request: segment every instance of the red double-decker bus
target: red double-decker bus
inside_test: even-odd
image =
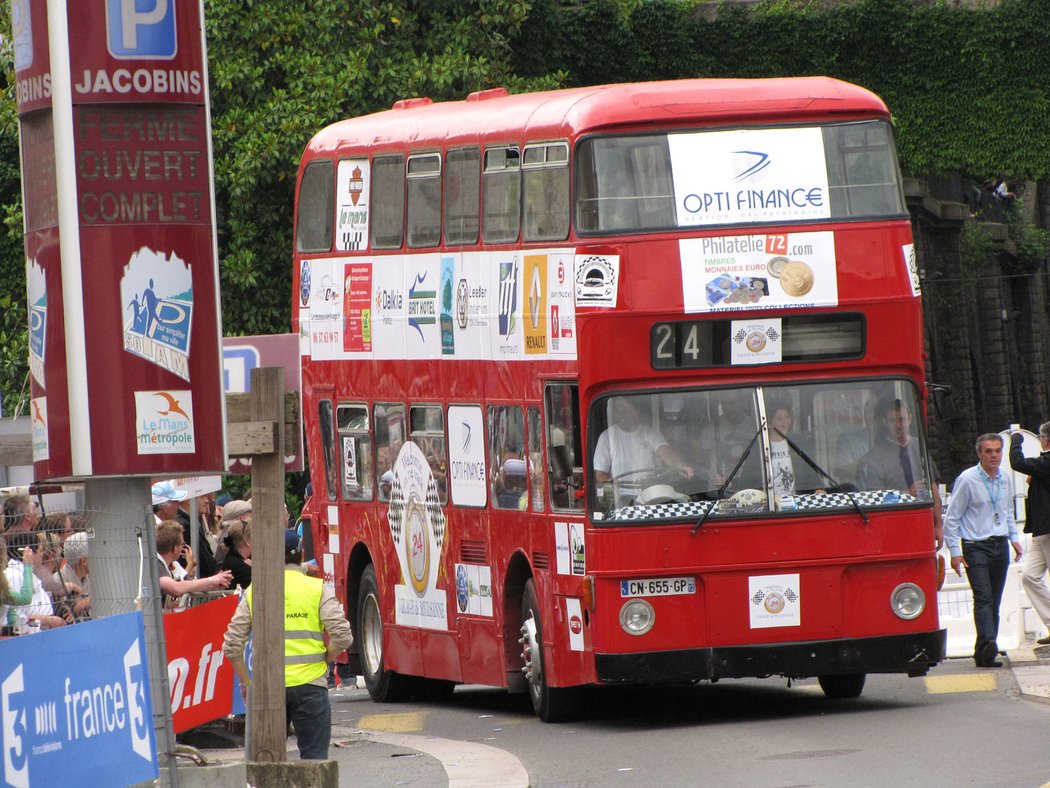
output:
[[[602,86],[518,95],[490,89],[458,102],[400,101],[390,110],[333,124],[313,137],[302,156],[296,202],[294,320],[302,338],[304,407],[314,495],[308,506],[316,555],[344,602],[356,637],[351,657],[375,700],[448,692],[459,682],[529,691],[536,713],[548,722],[573,714],[585,685],[714,681],[730,677],[817,677],[829,697],[859,696],[868,673],[924,674],[945,656],[937,615],[929,468],[924,439],[925,384],[919,282],[888,110],[876,95],[827,77],[772,80],[691,80]]]

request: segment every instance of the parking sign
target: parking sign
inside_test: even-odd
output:
[[[176,0],[107,0],[107,37],[109,53],[116,59],[173,59],[177,53],[176,18]]]

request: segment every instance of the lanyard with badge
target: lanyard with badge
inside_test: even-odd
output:
[[[995,525],[999,525],[1001,521],[1000,515],[997,509],[997,506],[1001,491],[1001,475],[996,475],[994,485],[995,489],[995,493],[993,497],[992,491],[993,483],[988,479],[987,475],[982,473],[982,480],[987,488],[988,494],[993,511],[993,517]]]

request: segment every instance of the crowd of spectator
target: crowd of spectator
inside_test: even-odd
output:
[[[0,540],[0,634],[7,636],[60,627],[90,618],[91,613],[90,575],[84,517],[62,512],[42,517],[39,502],[27,495],[15,495],[3,501],[2,536]]]

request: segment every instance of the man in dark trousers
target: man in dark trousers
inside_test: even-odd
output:
[[[973,613],[977,634],[974,653],[976,665],[983,668],[1001,667],[996,640],[1000,621],[1000,605],[1009,565],[1011,544],[1018,560],[1024,552],[1018,539],[1012,498],[1007,480],[1000,466],[1003,452],[1003,438],[994,432],[979,435],[975,444],[979,463],[962,471],[955,481],[944,522],[944,532],[951,556],[951,567],[960,577],[963,566],[973,594]]]
[[[1023,453],[1023,435],[1018,429],[1011,434],[1010,463],[1013,470],[1030,476],[1026,505],[1026,517],[1024,531],[1032,535],[1031,546],[1027,554],[1022,574],[1022,584],[1037,613],[1046,627],[1050,630],[1050,588],[1047,584],[1046,577],[1050,560],[1050,422],[1045,422],[1039,428],[1040,456],[1027,459]],[[1036,641],[1041,645],[1050,645],[1050,634]]]
[[[331,734],[331,711],[326,677],[329,663],[352,643],[351,629],[341,605],[321,579],[310,577],[302,571],[302,541],[294,531],[285,529],[284,618],[284,662],[287,720],[293,723],[301,759],[327,760]],[[230,661],[245,693],[250,682],[244,659],[244,651],[252,626],[252,594],[256,587],[253,583],[241,600],[225,634],[223,653]],[[329,639],[327,649],[323,638],[326,631]]]

